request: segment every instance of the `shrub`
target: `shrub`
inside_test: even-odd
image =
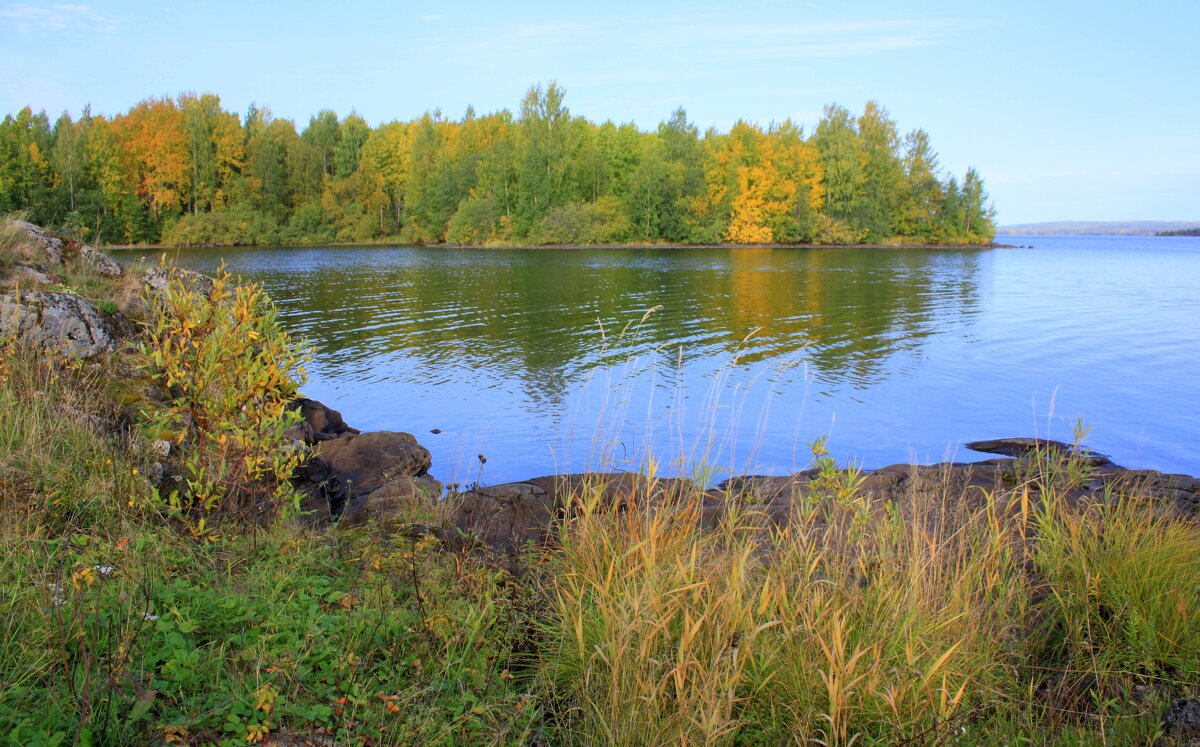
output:
[[[297,499],[287,480],[304,459],[302,451],[287,449],[289,441],[283,432],[300,417],[287,406],[296,396],[308,352],[296,352],[286,331],[280,327],[272,302],[257,285],[236,285],[224,268],[219,269],[210,295],[202,295],[178,270],[171,268],[169,286],[152,304],[143,351],[153,376],[169,392],[169,404],[150,418],[158,426],[171,430],[182,451],[184,485],[167,497],[170,509],[199,517],[209,514],[272,513]]]
[[[463,199],[447,227],[446,240],[451,243],[468,244],[482,244],[492,237],[500,217],[499,207],[493,198],[472,196]]]
[[[616,198],[607,196],[590,203],[574,202],[551,209],[542,222],[537,237],[541,243],[556,244],[601,244],[621,241],[627,237],[631,229],[629,217]]]
[[[278,228],[270,217],[244,205],[219,211],[184,215],[164,230],[162,238],[163,243],[180,246],[215,245],[234,246],[272,244],[278,240]]]

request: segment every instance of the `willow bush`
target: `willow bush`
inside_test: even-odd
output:
[[[188,274],[169,266],[169,286],[152,301],[143,351],[152,376],[168,393],[168,404],[150,418],[181,449],[181,485],[165,497],[170,510],[201,519],[208,515],[271,516],[298,501],[288,479],[306,457],[302,450],[291,448],[284,432],[301,417],[289,405],[296,397],[310,353],[295,346],[279,322],[274,304],[257,284],[238,285],[223,267],[218,269],[211,292],[205,294]]]

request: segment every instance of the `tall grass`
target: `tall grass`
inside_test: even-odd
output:
[[[595,510],[602,502],[588,500],[561,531],[561,552],[548,558],[545,589],[552,611],[543,621],[542,681],[559,718],[564,744],[936,743],[949,740],[976,743],[968,734],[1019,735],[1018,722],[1034,709],[1055,729],[1063,723],[1061,702],[1034,692],[1064,685],[1051,674],[1082,668],[1091,673],[1087,714],[1104,719],[1103,697],[1118,685],[1171,673],[1186,683],[1197,681],[1196,614],[1200,531],[1189,521],[1157,514],[1132,500],[1091,507],[1075,506],[1053,485],[1031,495],[1028,484],[1003,493],[956,489],[948,473],[914,475],[904,499],[883,505],[861,488],[855,472],[835,470],[818,458],[823,474],[795,500],[789,522],[772,524],[756,496],[725,496],[733,504],[723,511],[711,495],[623,514]],[[1156,724],[1152,715],[1141,728],[1152,735]]]

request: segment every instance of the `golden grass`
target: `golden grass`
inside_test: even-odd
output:
[[[1195,612],[1200,574],[1200,533],[1194,523],[1126,502],[1106,507],[1072,506],[1053,485],[1025,483],[1003,493],[956,494],[948,474],[915,480],[903,498],[885,505],[858,489],[859,477],[818,458],[822,476],[793,505],[790,521],[774,526],[752,495],[722,513],[698,494],[672,504],[621,513],[603,511],[601,501],[582,497],[579,512],[561,529],[561,552],[546,558],[544,588],[553,612],[542,621],[541,677],[569,743],[639,744],[932,743],[948,740],[963,729],[1014,722],[1033,709],[1055,724],[1065,720],[1053,696],[1039,703],[1033,694],[1056,668],[1087,666],[1093,698],[1087,712],[1104,720],[1099,696],[1125,684],[1171,673],[1195,683],[1200,639]],[[1095,584],[1108,583],[1105,599],[1123,612],[1102,611]]]

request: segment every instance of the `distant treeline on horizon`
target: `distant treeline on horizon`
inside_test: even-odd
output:
[[[478,117],[472,109],[455,122],[435,111],[408,122],[395,121],[372,128],[360,116],[321,111],[299,132],[290,120],[274,118],[268,108],[252,106],[244,118],[222,108],[218,95],[185,93],[175,98],[148,98],[120,116],[62,114],[55,122],[26,108],[0,122],[0,211],[26,210],[31,220],[94,243],[257,244],[370,241],[386,238],[403,242],[472,244],[735,243],[808,243],[849,244],[869,242],[987,243],[994,235],[994,213],[979,173],[970,168],[960,181],[943,170],[924,130],[901,136],[884,108],[870,101],[860,117],[832,104],[810,134],[789,120],[765,128],[739,120],[728,133],[698,130],[681,107],[653,131],[573,116],[563,104],[564,89],[553,83],[529,89],[515,115],[506,110]]]
[[[1047,222],[1007,225],[998,227],[996,233],[1002,235],[1049,235],[1072,236],[1179,236],[1200,235],[1200,222],[1190,221],[1051,221]]]

